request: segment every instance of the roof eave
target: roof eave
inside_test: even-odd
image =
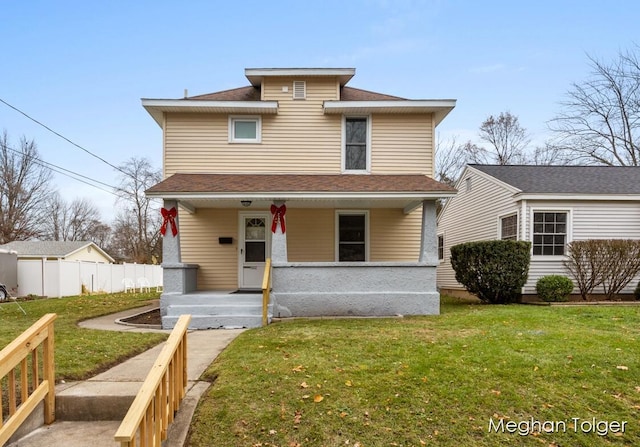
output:
[[[640,194],[613,194],[591,193],[573,193],[569,192],[561,193],[543,193],[539,192],[535,193],[531,192],[522,192],[514,194],[513,198],[517,200],[552,200],[575,201],[640,201]]]
[[[141,98],[142,105],[158,124],[162,127],[163,114],[167,112],[198,113],[216,113],[231,114],[235,113],[252,114],[260,115],[265,114],[277,114],[278,108],[278,101],[226,101],[204,100],[172,99],[151,99]]]
[[[375,113],[398,114],[425,114],[430,113],[434,114],[435,121],[437,126],[455,107],[457,101],[453,99],[443,99],[441,100],[386,100],[364,101],[324,101],[323,108],[325,114],[356,114],[360,113],[369,114]]]
[[[339,78],[340,86],[344,86],[355,74],[355,68],[246,68],[245,75],[251,84],[255,87],[261,87],[264,77],[303,77],[322,76],[326,77],[333,76]]]
[[[456,191],[432,191],[388,192],[311,192],[289,191],[257,192],[228,192],[222,193],[200,192],[165,192],[147,191],[146,195],[149,197],[166,199],[171,200],[193,200],[197,199],[216,200],[242,199],[263,200],[284,200],[289,199],[302,200],[307,199],[311,200],[320,199],[377,199],[381,200],[390,199],[408,199],[417,200],[421,199],[428,200],[451,197],[455,196]]]

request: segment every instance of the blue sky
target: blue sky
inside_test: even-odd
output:
[[[350,86],[415,99],[453,98],[458,100],[456,108],[438,128],[441,139],[456,135],[460,141],[476,138],[479,125],[489,115],[511,110],[539,143],[547,137],[546,122],[559,111],[559,103],[572,84],[589,76],[587,54],[608,62],[640,41],[637,25],[640,1],[539,1],[353,0],[307,2],[293,1],[115,1],[105,2],[34,0],[4,3],[0,11],[0,38],[3,62],[0,71],[0,97],[71,140],[117,166],[134,155],[148,158],[159,168],[161,164],[161,130],[141,106],[139,98],[181,98],[186,87],[192,95],[248,85],[243,68],[282,67],[356,67]],[[23,135],[37,142],[42,159],[114,186],[118,172],[0,103],[0,131],[5,128],[14,142]],[[57,175],[57,187],[67,199],[86,196],[97,203],[107,221],[113,213],[113,195]]]

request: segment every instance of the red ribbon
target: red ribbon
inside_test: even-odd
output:
[[[278,223],[280,223],[281,228],[283,235],[286,230],[284,216],[286,212],[286,207],[284,204],[279,207],[272,204],[271,207],[271,212],[273,215],[272,225],[271,229],[272,233],[275,233],[277,228]]]
[[[171,230],[174,237],[178,234],[178,231],[175,219],[177,216],[177,211],[175,207],[168,210],[164,208],[161,209],[161,213],[163,218],[163,222],[160,231],[163,236],[165,235],[166,231],[167,224],[171,224]]]

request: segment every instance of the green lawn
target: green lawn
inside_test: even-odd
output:
[[[111,294],[48,299],[20,302],[28,316],[23,315],[17,306],[11,302],[0,305],[0,347],[4,347],[46,313],[56,313],[58,317],[55,322],[55,359],[57,380],[74,380],[85,379],[151,347],[166,339],[168,335],[161,333],[129,333],[84,329],[77,326],[78,322],[87,319],[145,305],[151,300],[158,298],[159,294],[155,293],[137,294]]]
[[[242,333],[206,372],[216,382],[201,401],[192,424],[191,446],[275,446],[286,447],[329,446],[576,446],[640,445],[640,307],[558,307],[478,305],[447,299],[440,316],[393,319],[300,320],[275,324]],[[615,424],[625,422],[624,433]]]

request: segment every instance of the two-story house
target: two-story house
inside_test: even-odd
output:
[[[453,188],[433,180],[435,128],[455,106],[455,100],[411,100],[345,86],[356,73],[352,68],[245,69],[250,86],[180,99],[142,99],[143,106],[163,130],[163,181],[146,191],[149,196],[163,199],[166,231],[163,243],[164,292],[160,302],[165,327],[171,327],[180,313],[193,313],[192,326],[199,328],[260,325],[260,296],[250,292],[261,289],[267,258],[272,260],[272,286],[270,314],[276,317],[346,315],[371,316],[439,313],[439,296],[434,275],[437,267],[436,199],[453,196]]]

